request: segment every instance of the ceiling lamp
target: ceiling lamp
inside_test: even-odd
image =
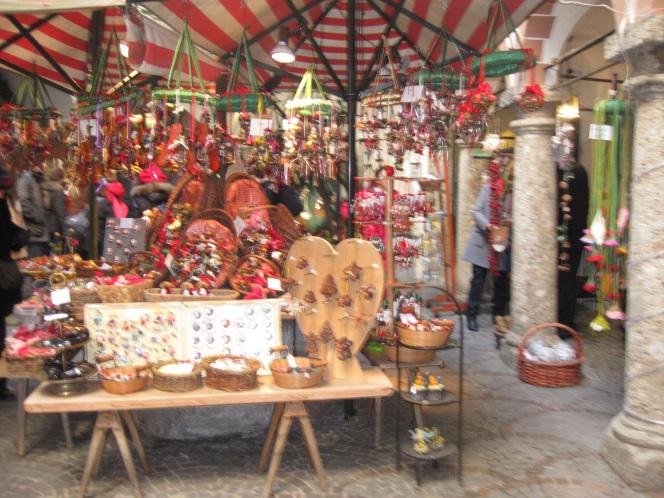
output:
[[[120,54],[121,52],[122,57],[127,58],[129,57],[129,48],[128,43],[124,40],[123,40],[119,42]]]
[[[279,63],[287,64],[291,63],[295,61],[295,56],[293,52],[287,44],[288,38],[289,33],[287,28],[281,28],[279,36],[279,40],[276,46],[272,49],[271,54],[272,59]]]
[[[557,107],[557,117],[562,119],[569,120],[577,119],[580,117],[579,108],[579,102],[578,97],[574,96],[569,101],[562,104]]]

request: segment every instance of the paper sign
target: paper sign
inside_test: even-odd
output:
[[[70,293],[69,288],[64,288],[51,291],[51,300],[54,305],[57,306],[64,304],[70,303],[71,301]]]
[[[44,321],[50,321],[64,319],[70,316],[66,313],[55,313],[57,314],[53,314],[45,315],[43,316]]]
[[[272,129],[272,121],[269,119],[264,119],[252,118],[250,123],[250,127],[249,134],[252,136],[264,136],[264,129]]]
[[[173,273],[172,268],[172,266],[174,259],[172,255],[173,254],[168,254],[165,259],[164,262],[165,265],[169,271],[169,272]]]
[[[234,219],[234,223],[236,230],[237,235],[241,234],[245,226],[245,224],[243,220],[238,216]]]
[[[119,221],[120,228],[125,229],[129,229],[133,228],[134,224],[134,219],[132,218],[120,218]]]
[[[612,126],[608,125],[590,124],[589,133],[589,138],[592,140],[603,140],[608,141],[612,140]]]
[[[271,255],[271,258],[275,260],[279,260],[279,257],[280,259],[282,253],[279,251],[273,251]]]
[[[405,103],[409,103],[416,102],[422,99],[424,95],[424,85],[416,85],[414,86],[406,86],[403,91],[401,98],[401,102]]]
[[[267,284],[269,289],[277,291],[283,291],[281,279],[269,277],[267,279]]]

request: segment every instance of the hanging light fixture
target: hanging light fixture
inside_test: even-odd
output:
[[[557,107],[557,117],[562,119],[569,120],[577,119],[580,117],[579,110],[579,101],[577,96],[573,96],[569,101],[562,104]]]
[[[287,64],[291,63],[295,61],[295,56],[293,52],[288,45],[288,35],[289,33],[288,28],[282,27],[279,34],[279,40],[276,46],[272,49],[271,54],[272,59],[279,63]]]

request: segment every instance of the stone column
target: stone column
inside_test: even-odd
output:
[[[614,418],[604,438],[602,454],[614,470],[628,484],[638,490],[664,489],[664,290],[664,205],[662,193],[664,189],[664,16],[658,15],[629,26],[623,35],[614,35],[605,44],[606,59],[621,58],[623,53],[630,67],[629,76],[625,86],[635,107],[632,174],[630,193],[631,210],[628,255],[628,265],[625,397],[622,412]]]
[[[472,274],[472,264],[463,261],[463,254],[467,243],[474,226],[474,222],[471,211],[481,186],[481,174],[488,162],[484,159],[477,159],[472,156],[483,148],[480,144],[466,144],[458,140],[454,146],[458,149],[456,175],[456,232],[455,236],[456,268],[456,298],[461,302],[467,302],[470,281]]]
[[[522,335],[532,326],[548,322],[555,322],[557,318],[557,186],[556,167],[551,154],[551,139],[555,130],[554,114],[557,97],[549,95],[542,109],[509,123],[516,136],[514,164],[511,293],[511,305],[512,328],[501,345],[501,356],[508,365],[515,367],[515,354]]]

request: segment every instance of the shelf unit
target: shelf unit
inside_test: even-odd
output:
[[[385,228],[384,236],[386,271],[385,295],[391,306],[387,325],[391,335],[394,335],[395,328],[393,306],[394,291],[398,289],[417,289],[428,288],[438,292],[432,300],[441,304],[435,311],[455,311],[458,317],[459,340],[449,339],[445,346],[438,348],[410,348],[415,349],[441,351],[457,349],[459,354],[458,379],[457,395],[446,391],[441,401],[416,400],[401,390],[401,381],[402,371],[420,367],[400,362],[400,350],[403,346],[397,339],[396,350],[397,384],[399,392],[396,404],[396,438],[397,442],[396,461],[397,469],[401,469],[401,456],[415,460],[415,470],[418,487],[421,481],[421,462],[426,461],[435,461],[457,454],[457,478],[460,483],[463,477],[463,398],[464,326],[461,307],[454,296],[455,275],[453,229],[451,221],[447,215],[451,208],[447,179],[425,179],[410,177],[355,177],[356,181],[376,182],[383,185],[385,193],[384,219],[375,221],[353,221],[357,226],[368,225],[379,225]],[[443,254],[443,286],[428,283],[421,281],[403,282],[396,279],[393,247],[394,233],[394,225],[403,221],[393,221],[392,214],[394,188],[395,182],[417,182],[430,188],[421,188],[426,192],[438,191],[438,207],[433,213],[441,217],[441,247]],[[446,444],[439,450],[422,455],[414,451],[409,441],[402,442],[400,412],[402,402],[410,404],[413,409],[418,426],[423,426],[421,406],[443,406],[453,404],[457,404],[457,445]],[[444,196],[442,189],[447,188]]]

